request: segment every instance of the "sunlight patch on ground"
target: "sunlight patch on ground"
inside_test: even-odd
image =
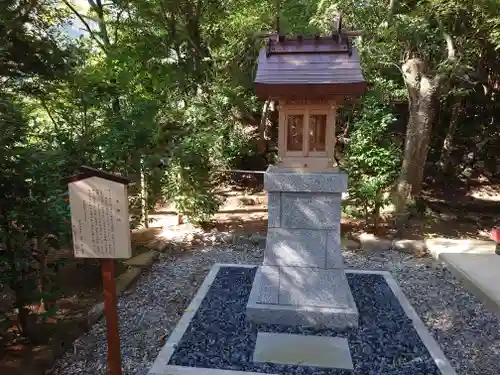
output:
[[[500,186],[496,185],[492,185],[490,186],[483,186],[476,188],[472,188],[468,194],[468,196],[472,197],[473,198],[482,200],[496,202],[500,202]]]

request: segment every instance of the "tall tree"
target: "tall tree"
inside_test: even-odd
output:
[[[331,1],[325,0],[320,3],[314,22],[327,30],[329,20],[338,10],[343,13],[348,24],[355,28],[364,30],[363,36],[357,41],[366,78],[388,103],[395,101],[408,101],[408,118],[403,161],[395,191],[396,212],[403,213],[414,197],[418,197],[421,191],[432,129],[439,111],[439,104],[444,96],[456,96],[466,88],[472,90],[480,83],[491,85],[486,82],[493,76],[479,78],[485,51],[495,57],[488,29],[494,17],[494,9],[498,9],[498,1],[487,0],[476,2],[443,0],[414,2],[393,0],[385,2],[371,0],[364,2],[362,6],[351,0]],[[451,100],[456,103],[462,99]],[[457,13],[461,21],[457,22]],[[477,43],[483,45],[479,49]]]

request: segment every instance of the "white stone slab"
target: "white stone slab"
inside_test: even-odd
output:
[[[277,324],[285,326],[293,326],[312,327],[320,329],[332,328],[338,331],[342,331],[351,328],[357,328],[359,316],[358,311],[355,305],[344,308],[334,308],[311,306],[297,306],[274,304],[259,304],[254,301],[249,299],[246,311],[247,319],[255,323],[268,324]]]
[[[301,229],[269,228],[268,230],[263,265],[275,265],[288,266],[325,268],[326,264],[326,237],[328,232],[323,230]]]
[[[279,288],[279,267],[275,266],[260,266],[257,271],[254,280],[255,285],[258,286],[258,290],[259,294],[258,299],[258,303],[273,304],[278,304]]]
[[[310,229],[334,229],[339,231],[341,211],[341,197],[340,193],[281,193],[281,226],[287,228]]]
[[[268,195],[268,228],[281,227],[281,193],[277,192],[269,192]]]
[[[440,258],[454,276],[461,280],[469,291],[482,301],[488,309],[500,317],[500,256],[495,254],[447,253],[443,253]]]
[[[267,362],[281,364],[300,365],[353,370],[353,365],[347,339],[339,337],[316,336],[263,332],[258,332],[253,358],[254,362]]]
[[[331,268],[339,268],[344,269],[344,263],[341,248],[340,227],[338,231],[328,231],[326,235],[327,236],[326,253],[326,268],[330,269]]]
[[[262,375],[262,373],[226,370],[207,368],[176,366],[168,365],[163,372],[155,373],[149,372],[148,375]],[[272,373],[267,375],[273,375]]]
[[[270,166],[264,175],[264,189],[269,192],[273,191],[286,192],[314,192],[337,193],[346,192],[348,177],[346,173],[336,169],[318,172],[305,171],[301,171],[291,168],[281,168],[274,166]]]
[[[441,255],[449,253],[472,254],[495,254],[495,249],[496,243],[491,240],[465,239],[457,239],[440,237],[438,238],[425,239],[425,243],[431,255],[436,259],[441,259]]]
[[[282,267],[280,270],[279,285],[279,304],[301,306],[312,306],[334,308],[345,308],[354,304],[353,298],[344,271],[331,269],[327,270],[311,268],[297,267]]]
[[[247,319],[256,323],[289,325],[290,326],[312,326],[344,330],[348,328],[358,327],[358,311],[343,270],[294,267],[260,266],[257,272],[247,304]]]

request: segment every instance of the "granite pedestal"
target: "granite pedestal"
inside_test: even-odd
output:
[[[247,306],[247,318],[258,323],[321,327],[339,329],[358,327],[358,312],[345,275],[340,243],[341,194],[347,190],[347,175],[337,170],[317,172],[300,171],[286,168],[270,167],[264,177],[264,188],[269,192],[268,207],[269,216],[267,240],[263,264],[257,271]]]

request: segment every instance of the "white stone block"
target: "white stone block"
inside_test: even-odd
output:
[[[310,229],[338,229],[340,224],[341,206],[341,195],[338,193],[331,194],[319,193],[283,193],[281,196],[281,226],[287,228]]]
[[[297,229],[275,228],[268,228],[266,246],[263,265],[274,265],[304,267],[314,267],[325,268],[326,264],[326,240],[327,232],[320,230]]]
[[[346,173],[336,170],[316,172],[301,171],[293,169],[270,166],[264,175],[264,189],[269,192],[313,192],[336,193],[346,192],[348,178]]]
[[[256,342],[253,358],[254,362],[266,362],[280,364],[299,365],[354,370],[347,339],[338,337],[301,335],[278,333],[262,332],[258,332]]]
[[[300,267],[283,267],[280,269],[279,282],[280,287],[278,300],[280,304],[303,306],[313,306],[335,308],[342,308],[355,304],[350,291],[346,276],[343,270],[330,270]]]
[[[297,267],[270,267],[262,266],[263,271],[258,269],[247,305],[247,319],[259,323],[298,326],[296,325],[332,328],[340,330],[357,327],[359,314],[343,270],[334,269],[328,270],[324,269]],[[265,274],[270,275],[266,278],[261,276]],[[280,272],[276,277],[276,270]]]
[[[281,193],[275,192],[269,192],[268,195],[268,228],[278,227],[282,226],[281,225]]]

